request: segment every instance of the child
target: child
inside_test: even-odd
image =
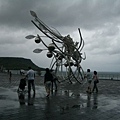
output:
[[[24,91],[25,89],[26,83],[26,79],[24,78],[20,80],[20,83],[17,91],[19,92],[20,90]]]

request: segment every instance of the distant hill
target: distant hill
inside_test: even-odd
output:
[[[29,59],[17,57],[0,57],[0,68],[1,66],[7,70],[20,70],[21,69],[28,70],[29,65],[30,66],[35,70],[44,70],[44,68],[41,68],[36,65]]]

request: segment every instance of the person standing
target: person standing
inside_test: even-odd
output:
[[[11,84],[12,73],[13,72],[9,71],[9,80]]]
[[[26,76],[28,80],[28,94],[30,97],[31,90],[31,86],[32,88],[35,96],[35,86],[34,82],[35,76],[35,72],[30,66]]]
[[[97,71],[94,71],[93,79],[94,81],[94,85],[92,91],[93,93],[96,88],[96,93],[98,93],[98,90],[97,83],[99,83],[98,76],[97,75]]]
[[[87,68],[87,76],[86,74],[88,85],[86,93],[87,91],[87,93],[91,93],[91,85],[92,79],[92,75],[89,68],[88,70]]]
[[[49,97],[50,93],[51,85],[51,83],[53,79],[53,77],[49,69],[50,68],[46,68],[46,72],[44,76],[44,81],[46,92],[47,92],[47,96],[45,97]]]

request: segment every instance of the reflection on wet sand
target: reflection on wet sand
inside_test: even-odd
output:
[[[97,109],[98,107],[98,94],[94,93],[93,96],[93,109]]]
[[[35,95],[34,93],[31,97],[31,93],[29,96],[28,94],[28,105],[34,105]]]
[[[34,105],[35,94],[34,93],[31,97],[31,94],[28,95],[28,99],[26,100],[25,98],[25,94],[27,93],[23,92],[18,92],[18,97],[20,105],[26,105],[26,103],[27,101],[27,105]]]
[[[97,93],[93,93],[91,96],[91,94],[87,94],[87,107],[89,107],[93,109],[97,109],[98,107],[98,94]],[[93,96],[93,101],[91,99]],[[92,103],[90,102],[92,101]]]
[[[23,92],[19,92],[18,95],[20,105],[25,105],[25,94]]]

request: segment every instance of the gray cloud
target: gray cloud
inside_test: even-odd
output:
[[[35,48],[39,47],[43,48],[43,46],[35,44],[34,40],[26,40],[25,37],[26,36],[33,33],[35,35],[41,32],[30,22],[34,18],[30,14],[30,9],[36,12],[40,19],[44,22],[49,26],[56,28],[62,35],[70,34],[76,42],[79,40],[78,28],[82,28],[81,29],[82,34],[85,41],[85,46],[83,52],[85,51],[87,55],[87,58],[82,64],[85,69],[89,67],[92,69],[102,70],[109,71],[113,66],[113,71],[120,71],[119,66],[120,62],[119,58],[120,52],[119,47],[120,41],[119,43],[120,35],[120,25],[119,21],[120,17],[120,10],[119,8],[120,4],[120,0],[76,0],[72,1],[68,0],[62,0],[58,1],[54,0],[50,1],[51,0],[0,0],[0,16],[1,20],[0,21],[0,56],[17,56],[29,58],[33,60],[36,64],[43,67],[47,67],[49,64],[49,60],[46,56],[44,52],[40,54],[35,54],[32,52]]]

